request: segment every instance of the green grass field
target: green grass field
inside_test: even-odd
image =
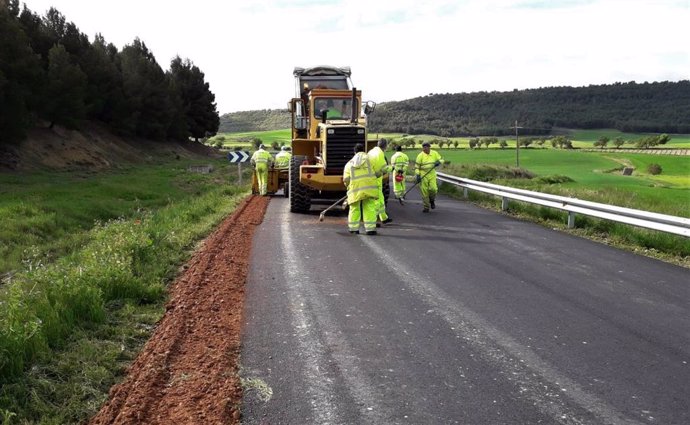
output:
[[[610,140],[620,137],[627,141],[628,140],[636,140],[650,134],[632,133],[626,133],[613,129],[597,129],[595,130],[566,130],[569,136],[573,141],[580,142],[584,142],[590,144],[596,141],[603,136],[609,137]],[[670,134],[671,138],[668,144],[662,146],[665,148],[690,148],[690,135],[686,134]],[[624,145],[626,148],[632,145]]]
[[[573,182],[554,185],[543,185],[531,189],[558,193],[582,199],[679,216],[690,217],[690,157],[637,154],[583,152],[554,149],[520,149],[520,167],[528,170],[539,176],[563,175],[571,178]],[[516,150],[464,150],[442,149],[441,154],[453,164],[495,164],[516,166]],[[663,170],[662,174],[654,176],[646,173],[646,166],[650,163],[659,163]],[[634,165],[635,171],[632,176],[623,176],[620,170],[625,162]],[[513,185],[530,186],[528,182],[515,181],[506,183]]]
[[[210,162],[218,171],[209,175],[187,172],[187,166],[199,163],[185,161],[156,165],[139,166],[100,174],[65,173],[0,174],[0,241],[0,274],[19,268],[27,256],[34,257],[39,254],[51,258],[62,256],[73,247],[83,243],[88,231],[95,223],[121,217],[128,218],[137,217],[170,204],[185,201],[214,189],[225,177],[234,178],[237,174],[230,171],[226,160],[214,160]]]
[[[614,129],[582,130],[576,130],[562,129],[561,131],[571,139],[575,148],[592,148],[594,142],[601,137],[606,136],[613,140],[618,137],[622,137],[625,141],[634,140],[648,136],[648,134],[636,133],[624,133]],[[440,138],[438,136],[421,134],[422,135],[405,135],[401,133],[380,133],[372,135],[372,137],[383,138],[390,140],[399,140],[405,136],[409,138],[413,138],[419,142],[424,141],[429,141]],[[686,149],[690,148],[690,135],[684,134],[671,134],[671,140],[666,145],[657,147],[662,148]],[[469,137],[452,137],[447,139],[452,141],[459,140],[459,148],[469,148]],[[508,148],[515,148],[515,136],[505,136],[499,138],[505,140],[508,144]],[[626,144],[622,146],[622,150],[629,149],[634,149],[634,145]],[[496,145],[491,145],[489,149],[501,149]],[[544,144],[544,148],[551,148],[548,142]],[[608,147],[612,148],[614,147],[611,143]],[[547,136],[533,136],[536,137],[549,137]],[[482,145],[481,149],[486,149]]]
[[[165,311],[166,286],[198,243],[249,194],[249,173],[239,186],[235,169],[224,160],[204,160],[203,164],[212,164],[216,170],[207,175],[188,171],[187,166],[201,164],[182,161],[133,167],[129,169],[97,174],[44,173],[28,174],[0,174],[0,254],[2,270],[15,272],[0,285],[0,423],[45,424],[85,423],[108,397],[108,391],[119,380]]]
[[[249,132],[237,133],[225,133],[219,134],[211,138],[208,143],[212,145],[220,138],[224,148],[229,148],[240,147],[244,149],[248,149],[251,148],[251,141],[256,138],[260,138],[265,145],[270,145],[274,142],[289,144],[291,139],[291,133],[290,129],[284,129],[282,130]]]

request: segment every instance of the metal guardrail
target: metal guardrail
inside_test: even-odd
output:
[[[686,218],[609,205],[560,196],[514,188],[458,177],[443,173],[437,173],[438,180],[447,183],[462,187],[466,199],[468,195],[468,189],[502,197],[502,210],[506,210],[510,199],[568,211],[568,228],[573,228],[575,224],[575,215],[580,214],[665,232],[683,236],[690,237],[690,219]]]

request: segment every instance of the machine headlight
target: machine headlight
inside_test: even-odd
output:
[[[357,134],[364,134],[365,130],[363,129],[358,129],[357,132]]]
[[[335,130],[333,129],[328,129],[327,131],[327,135],[328,134],[330,135],[335,134]]]

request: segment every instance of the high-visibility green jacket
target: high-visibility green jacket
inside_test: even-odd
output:
[[[268,168],[268,166],[272,161],[272,157],[270,153],[262,149],[257,149],[252,156],[250,161],[254,164],[257,169],[262,168]]]
[[[290,164],[290,160],[292,156],[290,152],[285,151],[281,151],[276,155],[275,160],[275,167],[278,168],[288,168]]]
[[[419,153],[416,159],[415,164],[415,174],[423,176],[425,179],[429,179],[436,178],[435,163],[438,161],[442,163],[444,162],[441,156],[438,152],[434,150],[430,150],[429,154],[424,153],[423,151]]]
[[[397,151],[391,158],[391,165],[396,173],[400,171],[404,174],[406,174],[409,164],[409,158],[406,154],[401,151]]]
[[[390,168],[387,163],[384,152],[380,147],[376,146],[367,153],[375,174],[379,177],[382,177],[382,175],[389,172]]]
[[[346,165],[343,172],[343,181],[347,187],[347,198],[348,204],[353,204],[362,200],[370,198],[374,199],[378,199],[379,194],[379,190],[376,173],[375,175],[372,165],[367,154],[363,152],[358,152]]]

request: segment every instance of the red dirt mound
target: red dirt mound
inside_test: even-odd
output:
[[[90,424],[239,424],[242,392],[238,375],[238,361],[245,283],[248,269],[252,237],[255,227],[261,223],[269,201],[267,197],[251,196],[209,236],[189,262],[186,270],[170,288],[170,299],[165,313],[152,336],[129,369],[125,380],[111,389],[109,400],[92,420]]]

